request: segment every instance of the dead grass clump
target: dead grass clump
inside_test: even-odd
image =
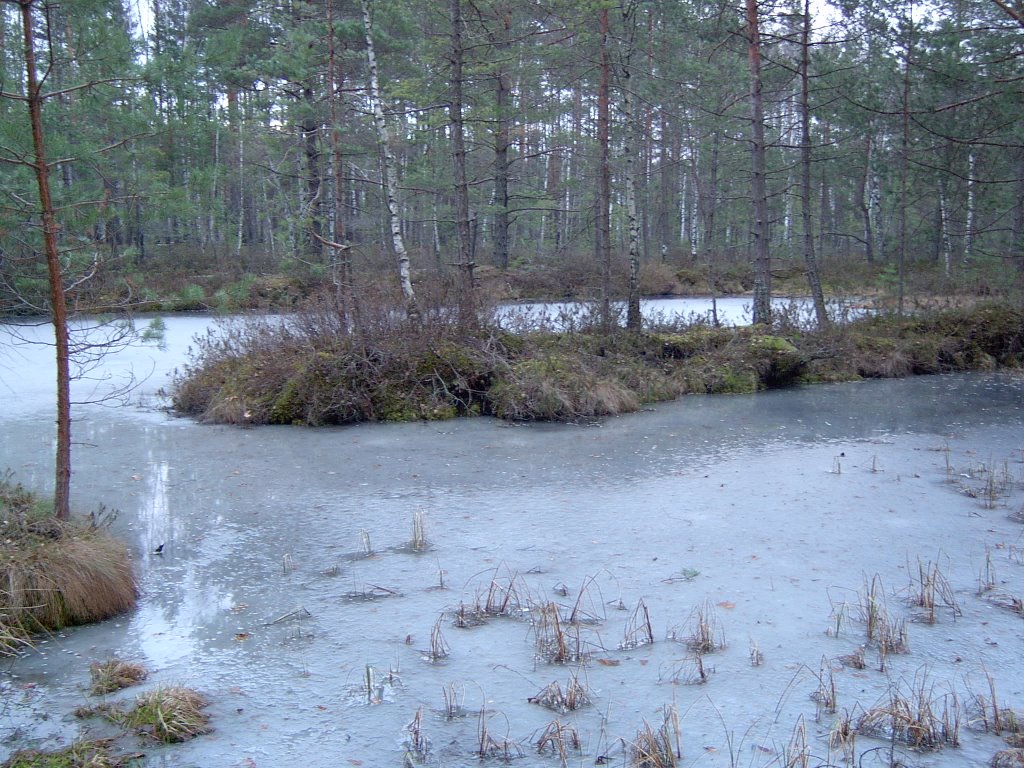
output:
[[[490,714],[481,706],[478,718],[478,744],[477,755],[482,758],[497,758],[508,760],[522,756],[523,752],[519,745],[507,737],[501,738],[496,736],[491,732],[489,724]]]
[[[570,753],[578,753],[582,751],[582,743],[577,730],[572,725],[563,723],[555,719],[541,732],[539,737],[534,741],[538,754],[549,753],[559,758],[562,765],[567,765]]]
[[[117,768],[134,764],[139,755],[115,756],[111,754],[113,739],[93,739],[77,741],[64,749],[48,752],[33,750],[23,750],[16,752],[3,764],[1,768]]]
[[[10,652],[23,643],[26,633],[103,620],[135,607],[137,587],[127,548],[101,528],[80,521],[60,522],[50,517],[44,530],[34,525],[10,532],[0,540],[0,582],[6,586],[0,593],[0,653]]]
[[[697,655],[709,654],[726,647],[724,631],[720,626],[716,610],[710,601],[706,601],[701,605],[695,608],[683,626],[670,631],[669,638],[684,644]]]
[[[90,675],[91,679],[90,694],[95,695],[102,695],[114,692],[134,685],[146,679],[147,672],[144,666],[138,663],[125,661],[117,658],[113,658],[104,662],[93,662],[90,666]]]
[[[619,650],[626,650],[633,649],[642,645],[653,644],[654,640],[653,631],[646,603],[641,599],[634,610],[625,628],[623,642],[619,644]]]
[[[517,573],[512,572],[500,573],[502,566],[498,566],[493,572],[485,594],[477,593],[474,605],[468,609],[460,606],[461,615],[468,623],[464,626],[474,626],[482,621],[483,617],[523,617],[529,613],[529,603],[528,590]],[[456,612],[456,626],[459,626],[460,612]]]
[[[812,700],[816,702],[816,719],[820,721],[822,713],[835,713],[837,705],[837,691],[831,661],[826,657],[822,657],[819,674],[815,675],[818,682],[817,688],[811,695]]]
[[[675,705],[667,705],[664,709],[663,723],[656,730],[645,720],[629,750],[630,758],[629,765],[633,768],[675,768],[682,758],[680,721]]]
[[[659,675],[659,681],[663,682],[678,683],[689,685],[701,685],[707,683],[714,669],[705,664],[702,653],[694,653],[686,657],[663,667]]]
[[[588,688],[585,682],[580,682],[578,674],[572,674],[568,680],[564,692],[558,681],[553,681],[536,694],[528,699],[529,703],[536,704],[563,714],[575,711],[591,703]]]
[[[955,694],[951,693],[937,695],[925,674],[920,674],[908,689],[899,683],[890,688],[887,702],[868,709],[858,718],[855,728],[858,733],[901,743],[916,749],[939,749],[946,745],[959,746],[959,735],[961,712],[960,704]]]
[[[1016,737],[1024,736],[1024,718],[1011,708],[1000,705],[998,699],[995,681],[991,674],[983,667],[988,693],[971,693],[970,724],[975,727],[987,732],[991,732],[998,736],[1007,731],[1009,736],[1008,741]],[[1011,746],[1024,746],[1019,744],[1015,744],[1011,742]]]
[[[958,605],[953,589],[936,564],[929,563],[925,564],[919,558],[918,563],[918,575],[916,579],[912,580],[910,589],[912,604],[923,609],[922,619],[928,623],[934,623],[937,619],[937,611],[939,607],[945,607],[949,609],[954,617],[959,616],[962,612]]]
[[[586,656],[581,637],[579,625],[561,620],[558,606],[554,603],[550,602],[535,608],[534,626],[536,654],[538,658],[550,663],[558,664],[577,663],[584,661]]]
[[[450,652],[450,648],[443,634],[442,625],[445,617],[444,613],[440,614],[432,628],[430,639],[430,647],[427,653],[427,657],[434,662],[438,662],[448,657]]]
[[[170,743],[186,741],[200,735],[210,732],[209,715],[203,711],[208,701],[200,694],[192,689],[181,686],[170,686],[153,689],[139,696],[131,709],[126,711],[116,707],[107,710],[106,716],[113,721],[147,735],[159,742]]]
[[[842,715],[836,719],[830,730],[828,743],[830,750],[841,749],[845,763],[852,764],[855,754],[855,747],[857,731],[853,713],[844,709]]]
[[[430,546],[425,534],[425,529],[423,515],[422,511],[418,510],[414,512],[412,520],[412,536],[409,543],[410,549],[415,552],[422,552],[427,550]]]
[[[994,754],[991,760],[991,768],[1024,768],[1024,749],[1018,748],[1013,748],[1002,750]]]

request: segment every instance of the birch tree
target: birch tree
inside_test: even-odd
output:
[[[366,47],[369,87],[369,99],[383,165],[382,179],[384,188],[393,253],[397,257],[399,283],[405,301],[407,318],[415,325],[420,322],[420,311],[411,280],[410,259],[405,245],[401,224],[401,213],[398,198],[398,182],[396,160],[392,150],[390,135],[382,106],[373,35],[370,0],[360,0]]]

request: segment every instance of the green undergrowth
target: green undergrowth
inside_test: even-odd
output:
[[[112,739],[92,739],[77,741],[68,747],[54,751],[24,750],[16,753],[0,766],[0,768],[113,768],[138,765],[141,755],[118,756],[112,753]]]
[[[669,400],[687,394],[748,393],[798,384],[1022,366],[1024,359],[1024,309],[1004,305],[988,304],[909,317],[877,316],[815,332],[798,326],[724,328],[700,325],[632,333],[620,331],[604,334],[587,327],[567,332],[534,329],[512,333],[497,327],[467,329],[435,320],[415,329],[389,326],[360,334],[341,333],[339,320],[322,307],[284,322],[266,320],[226,325],[199,342],[193,362],[175,382],[172,401],[177,411],[211,422],[243,424],[340,424],[367,421],[404,421],[484,414],[515,420],[574,421],[632,411],[647,403]]]

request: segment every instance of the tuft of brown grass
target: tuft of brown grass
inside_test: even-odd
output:
[[[0,541],[0,581],[5,587],[0,593],[0,655],[11,653],[26,645],[29,633],[102,620],[134,608],[138,592],[130,557],[124,544],[115,539],[95,521],[76,520],[61,522],[52,517],[26,516],[9,522]],[[6,516],[11,510],[0,492],[0,509]]]
[[[858,733],[901,743],[916,749],[939,749],[946,745],[959,746],[959,737],[961,709],[957,696],[952,692],[938,695],[925,674],[919,674],[911,685],[905,686],[899,683],[891,687],[888,693],[888,700],[867,710],[858,718],[855,728]]]
[[[550,663],[559,664],[576,663],[584,661],[586,657],[579,625],[562,620],[556,603],[549,602],[536,608],[534,626],[536,654],[538,658]]]
[[[937,619],[937,611],[939,607],[947,607],[955,618],[962,614],[951,586],[936,564],[929,563],[925,564],[919,558],[918,563],[918,575],[911,585],[912,603],[923,610],[923,619],[928,623],[935,623]]]
[[[143,665],[138,663],[125,661],[118,658],[113,658],[104,662],[93,662],[90,666],[90,675],[91,679],[90,694],[95,695],[102,695],[114,692],[137,684],[146,679],[148,673]]]
[[[619,650],[629,650],[640,646],[654,643],[653,629],[651,624],[648,609],[645,603],[641,598],[625,626],[623,642],[619,644]]]
[[[697,655],[703,655],[723,649],[726,645],[724,631],[720,626],[716,610],[710,601],[706,601],[701,605],[695,608],[683,626],[670,631],[669,638],[673,640],[684,644]]]
[[[534,741],[538,754],[549,753],[558,757],[563,766],[567,765],[570,753],[579,753],[582,749],[582,743],[578,732],[575,727],[555,719],[541,732],[539,737]]]
[[[675,705],[667,705],[664,709],[663,722],[656,730],[645,720],[630,748],[630,760],[629,765],[633,768],[675,768],[682,757],[680,720]]]
[[[536,694],[526,700],[530,703],[536,704],[563,714],[575,711],[591,703],[588,687],[585,681],[581,683],[578,674],[572,674],[566,684],[565,690],[562,689],[558,681],[553,681]]]
[[[112,707],[103,712],[107,718],[126,727],[147,735],[157,741],[165,743],[182,742],[210,732],[209,715],[203,711],[208,702],[203,696],[194,690],[183,686],[170,686],[152,689],[139,696],[130,710],[124,710],[118,707]]]

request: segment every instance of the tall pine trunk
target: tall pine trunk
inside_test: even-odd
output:
[[[829,320],[816,259],[811,207],[812,186],[811,180],[812,151],[810,121],[809,86],[811,17],[810,12],[810,0],[804,0],[804,9],[801,39],[800,94],[801,142],[801,206],[803,245],[806,275],[811,293],[818,328],[828,327]]]
[[[757,0],[746,0],[746,15],[748,42],[748,54],[751,82],[751,129],[753,234],[753,277],[754,285],[753,308],[753,324],[771,324],[771,286],[768,205],[766,171],[766,156],[760,33]]]
[[[450,0],[451,44],[451,98],[449,106],[454,181],[455,209],[460,285],[458,300],[459,322],[464,325],[475,325],[477,320],[474,281],[474,269],[468,183],[467,179],[465,137],[463,114],[463,64],[464,54],[462,36],[463,22],[461,0]]]
[[[44,100],[38,75],[36,61],[33,0],[19,0],[22,17],[26,83],[26,99],[29,112],[34,153],[32,165],[38,188],[44,250],[48,273],[52,321],[55,337],[57,400],[57,439],[55,457],[54,515],[64,521],[70,517],[71,439],[70,386],[70,359],[67,311],[57,238],[59,230],[49,184],[50,163],[48,163],[43,128],[42,108]]]

